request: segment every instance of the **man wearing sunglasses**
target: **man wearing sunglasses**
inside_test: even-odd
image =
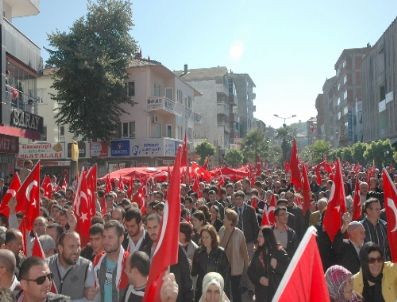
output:
[[[70,298],[59,294],[54,294],[50,292],[51,288],[52,280],[52,274],[46,262],[38,257],[29,257],[22,263],[19,274],[20,284],[22,291],[18,294],[17,299],[18,302],[22,302],[26,301],[33,302],[47,302],[54,301],[61,302],[70,301]]]

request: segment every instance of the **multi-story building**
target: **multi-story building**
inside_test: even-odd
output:
[[[337,100],[338,96],[337,85],[337,80],[335,76],[326,80],[323,85],[322,89],[323,93],[322,92],[324,105],[323,111],[324,109],[324,139],[331,143],[333,147],[339,147],[339,133],[337,125]]]
[[[40,48],[12,24],[13,18],[18,17],[38,15],[39,11],[39,0],[0,0],[0,8],[2,12],[0,38],[2,46],[0,63],[2,76],[1,79],[1,95],[2,101],[0,107],[0,174],[3,176],[13,172],[15,167],[15,158],[18,151],[19,138],[27,140],[40,140],[43,129],[43,118],[37,115],[37,93],[36,80],[41,69],[42,61],[40,54]]]
[[[388,138],[394,143],[397,141],[397,107],[394,94],[397,90],[397,18],[393,22],[370,50],[364,59],[362,68],[363,76],[362,118],[365,122],[363,125],[363,133],[364,141],[369,141]]]
[[[344,146],[362,140],[362,118],[360,120],[362,99],[362,75],[361,73],[363,58],[370,48],[367,47],[363,48],[356,48],[343,50],[335,65],[337,88],[337,102],[336,106],[337,110],[337,124],[339,135],[339,145]]]
[[[136,58],[132,60],[128,68],[128,78],[126,82],[126,93],[131,103],[122,104],[122,108],[125,112],[120,115],[120,125],[119,129],[110,142],[79,142],[80,156],[87,161],[100,161],[100,174],[120,168],[135,166],[155,166],[171,164],[175,158],[177,147],[182,143],[186,132],[190,150],[193,146],[194,130],[195,123],[200,123],[200,115],[193,111],[193,99],[201,94],[159,62],[141,58],[139,54]],[[46,134],[48,143],[63,145],[67,151],[62,158],[66,161],[70,159],[70,144],[72,139],[76,139],[68,130],[67,125],[58,125],[53,116],[58,111],[57,104],[50,98],[54,91],[50,88],[52,84],[52,69],[46,69],[38,82],[39,92],[42,101],[38,110],[46,117],[45,122]]]
[[[232,135],[232,131],[236,136],[240,133],[239,122],[239,112],[236,101],[236,89],[234,83],[226,67],[221,67],[194,69],[188,69],[185,64],[185,70],[175,72],[179,77],[193,86],[196,90],[200,91],[201,95],[195,98],[194,106],[194,110],[201,115],[201,124],[195,126],[195,144],[199,143],[206,139],[219,149],[220,160],[226,149],[230,147],[230,143],[235,143],[231,141]]]
[[[255,84],[251,78],[248,74],[241,74],[231,73],[230,75],[234,83],[236,88],[237,100],[237,104],[239,123],[239,138],[244,138],[251,129],[255,127],[253,114],[256,110],[256,105],[255,107],[254,102],[256,95],[254,92]]]
[[[318,94],[316,98],[315,105],[315,106],[317,110],[317,124],[316,131],[315,136],[316,134],[317,139],[325,139],[325,121],[327,112],[326,111],[326,105],[325,100],[326,100],[323,94]]]

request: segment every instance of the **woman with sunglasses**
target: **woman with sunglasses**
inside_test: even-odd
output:
[[[360,272],[353,276],[353,280],[354,290],[363,296],[364,301],[379,302],[393,302],[397,300],[397,265],[391,262],[384,262],[384,255],[382,249],[376,244],[372,242],[368,242],[361,248],[359,256],[360,256],[361,268]]]

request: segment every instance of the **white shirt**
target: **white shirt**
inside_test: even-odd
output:
[[[145,238],[146,232],[147,231],[143,230],[143,234],[142,235],[138,241],[136,245],[133,240],[132,240],[130,236],[128,236],[129,240],[128,250],[131,255],[134,252],[138,251],[141,245],[144,238]]]

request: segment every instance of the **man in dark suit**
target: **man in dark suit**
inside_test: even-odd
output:
[[[351,221],[351,216],[347,211],[343,216],[343,220],[344,222],[341,231],[338,232],[335,238],[333,243],[333,247],[336,257],[336,262],[341,265],[348,269],[352,274],[356,274],[360,269],[360,265],[359,254],[360,250],[364,243],[365,235],[365,230],[363,226],[360,222],[356,221]],[[348,239],[343,239],[346,230],[348,235]]]

